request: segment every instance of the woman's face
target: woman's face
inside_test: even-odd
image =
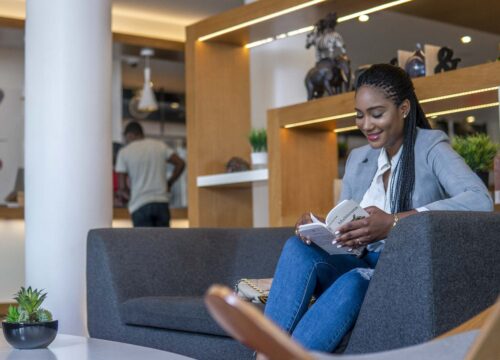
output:
[[[409,110],[409,101],[405,100],[398,108],[390,99],[387,99],[385,95],[380,89],[370,86],[363,86],[357,90],[355,100],[356,124],[367,138],[371,146],[376,149],[384,147],[391,156],[395,155],[403,142],[404,136],[403,132],[404,128],[404,119]]]

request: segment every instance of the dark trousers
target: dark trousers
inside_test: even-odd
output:
[[[170,218],[169,203],[151,203],[143,206],[138,209],[131,214],[133,225],[135,227],[170,227]]]

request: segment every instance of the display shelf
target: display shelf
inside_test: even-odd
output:
[[[197,186],[200,187],[229,186],[230,185],[249,185],[253,182],[262,181],[268,181],[268,169],[259,169],[257,170],[253,170],[230,173],[219,174],[200,176],[197,177]]]
[[[424,112],[431,113],[477,105],[498,102],[498,86],[500,86],[500,62],[494,62],[455,70],[425,77],[413,79],[417,96],[421,101]],[[269,110],[268,117],[273,117],[280,127],[284,127],[298,125],[305,128],[320,130],[331,130],[354,125],[354,116],[346,116],[354,111],[354,91],[333,96],[325,97],[302,103]],[[454,97],[440,100],[428,101],[430,99],[482,89],[490,89],[490,90],[478,93]],[[300,123],[318,120],[317,122],[301,125]]]
[[[24,207],[20,207],[12,208],[4,206],[0,206],[0,220],[24,220]],[[130,219],[130,215],[127,208],[121,207],[114,207],[113,210],[113,220],[125,220]],[[171,218],[174,219],[187,219],[187,208],[170,208]]]

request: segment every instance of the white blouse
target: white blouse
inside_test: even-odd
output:
[[[395,175],[393,172],[401,156],[403,146],[401,146],[397,153],[393,157],[389,162],[388,154],[383,147],[378,158],[378,167],[374,177],[370,186],[364,195],[362,200],[360,206],[364,208],[371,206],[374,206],[379,208],[387,213],[391,213],[390,194],[391,184]],[[380,241],[367,245],[368,250],[377,252],[382,250],[385,242],[385,240],[380,240]],[[383,176],[386,171],[390,171],[387,187],[388,191],[386,191],[384,187]],[[415,209],[418,211],[428,211],[425,207]]]

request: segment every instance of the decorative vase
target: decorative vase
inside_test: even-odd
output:
[[[13,323],[2,321],[2,327],[5,339],[10,345],[17,349],[33,349],[46,348],[56,337],[58,329],[58,320],[36,323]]]
[[[405,70],[409,75],[412,78],[420,77],[425,76],[426,72],[425,65],[425,56],[423,52],[420,44],[417,44],[417,49],[412,56],[409,57],[405,65]]]
[[[268,157],[268,153],[266,152],[252,152],[251,155],[252,168],[256,169],[260,168],[264,168],[267,167]]]

